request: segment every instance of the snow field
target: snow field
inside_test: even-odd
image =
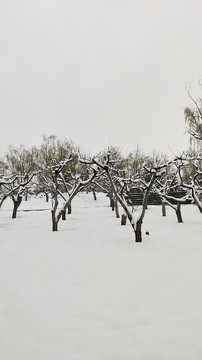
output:
[[[93,200],[92,194],[80,194],[73,202],[73,214],[67,216],[67,220],[59,222],[59,232],[51,232],[50,204],[46,204],[43,199],[31,200],[22,204],[21,209],[47,208],[47,210],[30,212],[19,211],[17,219],[11,219],[10,202],[5,203],[0,213],[0,229],[1,233],[0,248],[0,311],[1,315],[0,332],[0,352],[2,360],[160,360],[202,360],[201,334],[202,318],[201,306],[202,300],[201,284],[202,280],[202,225],[201,216],[196,207],[192,205],[186,205],[182,207],[183,224],[178,224],[173,210],[168,208],[166,218],[161,217],[161,207],[150,206],[145,217],[143,229],[143,243],[135,243],[131,225],[122,226],[109,207],[109,199],[99,193],[97,202]],[[144,235],[147,229],[151,235]]]

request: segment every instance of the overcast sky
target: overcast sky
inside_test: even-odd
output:
[[[198,79],[202,77],[202,45],[201,41],[202,27],[202,0],[17,0],[0,0],[0,155],[6,150],[9,144],[39,145],[43,134],[54,134],[62,138],[72,139],[75,143],[93,154],[112,144],[128,152],[135,149],[138,144],[146,153],[153,150],[169,152],[169,146],[175,154],[188,147],[188,140],[184,133],[185,129],[183,110],[190,103],[183,83],[188,82],[192,84],[193,94],[202,97],[202,89],[197,84]]]

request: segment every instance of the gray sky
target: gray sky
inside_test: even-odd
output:
[[[202,89],[197,86],[198,79],[202,77],[202,48],[201,44],[202,24],[202,0],[43,0],[0,0],[0,122],[0,150],[2,155],[9,144],[39,145],[43,134],[54,134],[62,138],[72,139],[75,143],[93,154],[112,144],[118,146],[124,151],[134,150],[138,144],[146,153],[153,150],[169,152],[168,144],[176,154],[188,147],[188,138],[183,135],[185,131],[183,109],[190,103],[183,83],[189,82],[193,85],[193,96],[202,96]]]

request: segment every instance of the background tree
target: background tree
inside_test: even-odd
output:
[[[8,151],[5,156],[5,160],[7,168],[8,171],[22,177],[29,173],[37,170],[38,164],[37,165],[38,159],[38,151],[36,147],[32,147],[28,149],[23,145],[18,146],[20,147],[14,147],[10,145]]]
[[[178,169],[179,178],[180,180],[180,184],[183,188],[188,190],[191,197],[192,197],[193,201],[197,206],[200,212],[202,213],[202,171],[200,170],[201,166],[202,158],[200,155],[193,157],[195,158],[190,158],[185,155],[180,156],[182,157],[178,157],[175,161],[176,168]],[[192,175],[189,177],[188,182],[185,182],[183,174],[184,174],[184,169],[187,167],[191,168],[190,167],[190,163],[193,168]],[[200,163],[200,167],[199,169],[199,165]]]
[[[201,152],[202,150],[202,99],[195,100],[192,96],[190,92],[190,89],[187,85],[187,89],[188,95],[191,100],[193,104],[193,107],[186,107],[184,111],[186,126],[187,124],[187,132],[189,133],[190,137],[190,149],[195,152]]]

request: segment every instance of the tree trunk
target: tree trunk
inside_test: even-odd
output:
[[[46,202],[50,201],[49,200],[49,196],[46,192],[45,196],[46,198]]]
[[[110,204],[111,209],[112,207],[112,211],[114,211],[114,199],[112,194],[109,194]]]
[[[95,202],[97,199],[96,192],[94,191],[93,190],[93,195]]]
[[[58,231],[58,223],[57,223],[54,210],[51,211],[52,217],[52,231]]]
[[[166,214],[166,205],[164,201],[162,201],[162,216],[164,216],[165,218]]]
[[[181,212],[181,204],[179,201],[177,204],[176,214],[178,222],[179,223],[183,223]]]
[[[197,205],[200,212],[201,214],[202,212],[202,206]]]
[[[118,206],[118,202],[116,198],[115,201],[115,208],[116,218],[120,218]]]
[[[67,207],[68,211],[68,214],[71,214],[72,213],[72,209],[71,202],[70,202]]]
[[[115,210],[115,206],[114,199],[112,196],[111,201],[111,206],[113,212]]]
[[[124,214],[122,214],[121,221],[121,225],[126,225],[127,220],[127,216]]]
[[[14,220],[17,216],[17,211],[22,201],[22,198],[21,197],[16,200],[13,198],[12,197],[14,205],[12,215],[12,217]]]
[[[136,224],[135,233],[135,241],[138,242],[142,242],[142,221],[138,220]]]
[[[65,208],[62,214],[62,220],[66,220],[66,210]]]
[[[14,202],[14,205],[12,214],[12,218],[15,219],[17,215],[17,211],[18,207],[16,202]]]

